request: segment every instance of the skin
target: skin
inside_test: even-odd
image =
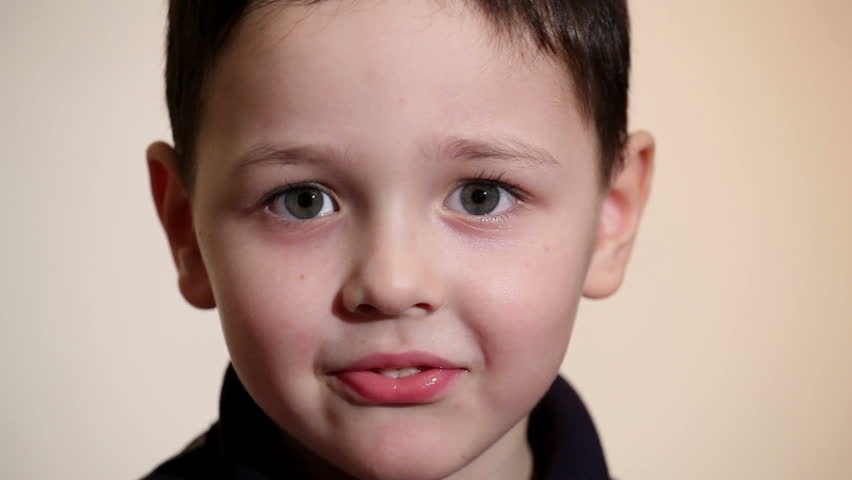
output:
[[[175,258],[181,293],[199,308],[218,308],[232,361],[247,390],[288,437],[315,453],[320,460],[306,465],[364,479],[519,479],[531,477],[532,460],[525,438],[528,414],[554,379],[566,350],[580,297],[604,298],[619,288],[649,189],[654,144],[648,133],[634,133],[624,147],[625,166],[606,189],[599,188],[596,134],[576,107],[568,77],[554,60],[521,47],[500,46],[483,19],[465,7],[385,0],[370,2],[325,2],[313,7],[263,7],[242,21],[209,80],[204,117],[198,138],[197,173],[191,188],[181,182],[171,146],[157,141],[147,151],[154,201]],[[361,405],[343,392],[327,373],[367,354],[427,350],[468,369],[435,403],[407,406]],[[263,204],[270,192],[300,181],[320,186],[338,206],[327,215],[307,220],[287,219],[285,210]],[[508,206],[494,215],[474,216],[458,206],[458,188],[484,174],[518,186],[519,198],[500,192]],[[526,143],[544,152],[534,158],[455,158],[447,144],[458,138]],[[302,162],[255,161],[257,152],[285,146],[312,146],[316,155]]]

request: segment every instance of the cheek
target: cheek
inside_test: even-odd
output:
[[[475,295],[480,298],[478,312],[469,312],[480,320],[477,324],[481,338],[489,339],[489,345],[493,343],[505,348],[535,351],[541,345],[562,345],[570,334],[585,271],[585,263],[582,256],[557,255],[545,252],[543,248],[536,247],[537,252],[509,256],[499,265],[492,265],[481,275],[488,280],[480,283]]]
[[[294,248],[256,235],[246,234],[240,229],[219,228],[217,232],[216,240],[205,245],[205,257],[225,336],[232,357],[236,360],[248,358],[265,366],[276,365],[276,369],[286,366],[303,367],[314,358],[319,344],[333,334],[333,323],[328,321],[335,292],[333,287],[337,273],[319,244],[303,248]]]
[[[561,365],[570,337],[588,262],[588,239],[574,233],[573,248],[565,248],[570,242],[559,244],[551,242],[529,243],[517,248],[484,258],[466,270],[470,275],[466,284],[477,286],[465,292],[465,299],[459,299],[464,315],[478,340],[482,352],[485,370],[501,377],[488,382],[491,397],[496,407],[534,402],[549,385]],[[505,388],[512,385],[528,385],[527,389]],[[570,239],[571,235],[564,235],[562,239]]]

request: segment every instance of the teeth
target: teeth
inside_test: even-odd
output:
[[[388,368],[378,370],[378,374],[379,373],[387,377],[394,378],[402,378],[410,376],[421,372],[422,369],[414,367],[408,367],[400,369]]]

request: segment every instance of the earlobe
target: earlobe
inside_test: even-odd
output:
[[[198,308],[215,308],[215,302],[204,263],[199,248],[193,224],[190,198],[180,176],[177,164],[177,157],[173,148],[164,142],[155,142],[148,147],[146,154],[152,194],[157,213],[167,237],[177,271],[179,289],[186,300]]]
[[[596,299],[609,296],[616,292],[622,283],[642,213],[647,202],[652,178],[655,147],[653,137],[646,132],[636,132],[629,137],[622,151],[623,165],[611,182],[601,207],[595,246],[583,290],[584,297]]]

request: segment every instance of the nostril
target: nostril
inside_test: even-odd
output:
[[[356,308],[356,312],[361,314],[368,315],[376,315],[380,314],[379,309],[372,305],[368,304],[361,304]]]
[[[432,308],[431,304],[425,302],[421,302],[413,305],[407,309],[400,309],[389,306],[385,308],[368,303],[363,303],[357,306],[354,313],[368,317],[385,317],[402,315],[409,311],[409,309],[416,309],[421,310],[426,313],[431,312]]]
[[[415,308],[419,308],[423,310],[428,312],[432,310],[432,306],[430,304],[426,303],[418,303],[414,305]]]

